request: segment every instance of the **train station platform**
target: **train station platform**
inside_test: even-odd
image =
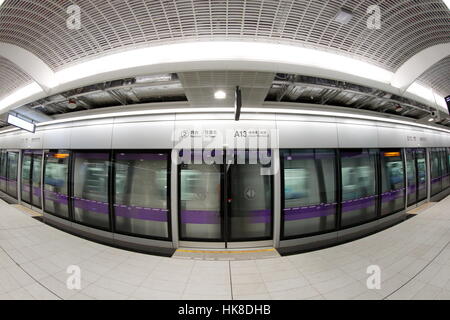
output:
[[[186,299],[190,300],[231,299],[450,299],[450,196],[416,214],[412,218],[385,230],[364,238],[341,245],[311,252],[283,257],[270,255],[260,259],[212,260],[198,260],[175,254],[172,258],[161,257],[137,253],[106,246],[74,236],[44,224],[30,214],[4,202],[0,201],[0,299]],[[68,290],[66,283],[68,277],[67,268],[72,265],[79,266],[81,271],[81,290]],[[368,289],[366,282],[368,277],[367,268],[373,265],[379,266],[381,273],[381,289]]]

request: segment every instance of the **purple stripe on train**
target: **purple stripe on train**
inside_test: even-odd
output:
[[[299,220],[313,218],[324,217],[336,214],[337,203],[331,204],[325,204],[308,206],[302,207],[292,208],[288,208],[284,209],[284,215],[285,221]]]
[[[80,159],[93,160],[109,160],[109,154],[107,153],[75,153],[75,157]]]
[[[168,210],[166,209],[148,208],[131,206],[119,205],[115,205],[115,216],[120,217],[131,219],[147,220],[151,221],[166,222],[168,221]]]
[[[167,160],[168,158],[167,154],[163,154],[145,153],[121,153],[117,154],[116,159],[122,161],[130,161],[149,160]]]
[[[44,190],[44,196],[45,200],[49,201],[53,201],[64,205],[68,205],[68,196],[63,194],[51,191]]]
[[[109,214],[109,207],[108,203],[91,200],[83,199],[74,197],[74,207],[80,209],[92,212],[103,214]]]
[[[403,196],[404,198],[404,192],[405,188],[401,188],[401,189],[390,191],[382,194],[382,202],[395,201],[393,200],[401,199]]]
[[[351,200],[344,201],[342,204],[342,211],[343,213],[361,209],[368,208],[375,205],[377,196],[370,196],[368,197]]]
[[[220,212],[216,211],[190,210],[181,210],[181,223],[186,224],[220,224],[221,222]],[[249,222],[254,224],[261,223],[270,223],[272,219],[272,214],[271,210],[265,209],[260,210],[254,210],[249,212],[247,216],[250,221]]]
[[[181,210],[181,223],[184,224],[220,224],[221,219],[220,218],[220,212],[216,211],[191,210]]]

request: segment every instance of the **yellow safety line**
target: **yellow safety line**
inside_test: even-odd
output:
[[[17,204],[12,205],[12,206],[19,210],[32,216],[43,216],[43,215],[31,209],[24,206]]]
[[[228,251],[224,251],[210,250],[212,251],[206,250],[193,250],[181,249],[177,249],[177,252],[190,253],[224,253],[228,254],[239,253],[252,253],[267,252],[274,251],[276,250],[272,248],[270,249],[261,249],[253,250],[233,251],[230,250]]]

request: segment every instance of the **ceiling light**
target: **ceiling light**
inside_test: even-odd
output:
[[[352,18],[353,17],[353,13],[350,11],[346,9],[341,8],[338,12],[334,18],[334,21],[344,24],[347,24]]]
[[[215,99],[222,100],[226,98],[226,94],[223,90],[220,90],[216,91],[214,95]]]
[[[3,4],[5,0],[0,0],[0,6],[2,6],[2,4]]]
[[[429,117],[428,122],[430,122],[434,121],[434,118],[430,118]]]

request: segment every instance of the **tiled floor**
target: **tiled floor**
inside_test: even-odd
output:
[[[413,218],[386,230],[365,238],[327,249],[286,257],[273,257],[255,260],[213,261],[178,258],[165,258],[126,251],[94,243],[60,231],[35,220],[27,214],[0,201],[0,299],[320,299],[450,299],[450,196]],[[66,284],[69,275],[65,272],[70,264],[81,267],[81,290],[68,290]],[[366,272],[369,265],[378,265],[381,270],[381,286],[379,290],[367,288],[366,281],[369,276]]]

